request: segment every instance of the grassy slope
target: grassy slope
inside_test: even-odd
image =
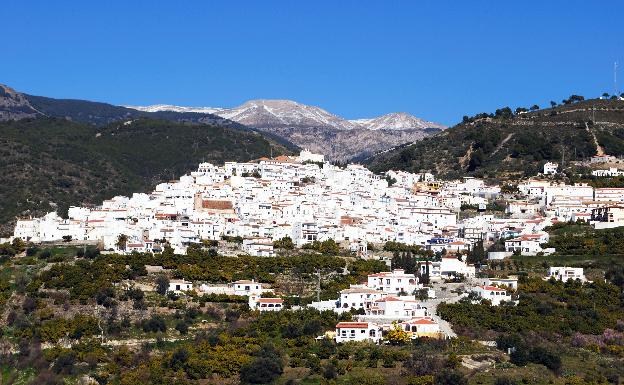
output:
[[[591,108],[596,107],[596,125],[590,126],[592,132],[608,154],[619,156],[624,154],[624,102],[612,100],[590,100],[579,103],[528,113],[508,119],[483,119],[470,123],[462,123],[439,134],[409,146],[404,146],[368,159],[369,167],[373,170],[379,172],[391,169],[400,169],[414,172],[423,171],[433,171],[442,176],[455,177],[465,174],[494,177],[512,178],[538,172],[543,163],[550,160],[560,161],[563,155],[566,161],[584,159],[597,154],[592,135],[585,129],[585,122],[591,120],[593,115]]]
[[[246,161],[270,154],[272,146],[274,155],[289,152],[286,148],[268,140],[254,132],[204,125],[194,125],[146,119],[138,120],[129,125],[114,124],[100,128],[71,122],[61,119],[45,118],[0,123],[0,190],[0,223],[7,223],[17,215],[33,213],[39,214],[54,207],[51,202],[57,204],[62,211],[71,205],[95,203],[118,194],[147,191],[160,181],[171,179],[196,168],[199,162]]]

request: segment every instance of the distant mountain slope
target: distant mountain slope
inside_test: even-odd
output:
[[[258,133],[230,128],[199,124],[193,124],[141,118],[125,124],[115,123],[102,127],[71,122],[64,119],[42,118],[0,122],[0,224],[7,224],[17,215],[39,214],[57,207],[62,213],[69,205],[94,204],[118,194],[127,194],[150,190],[158,182],[172,179],[196,168],[199,162],[246,161],[264,156],[290,153],[285,147],[268,140]]]
[[[156,112],[147,112],[105,103],[73,99],[59,99],[23,94],[24,98],[43,115],[51,117],[61,117],[77,122],[98,125],[106,125],[117,121],[137,118],[141,117],[210,124],[239,128],[243,128],[241,125],[218,116],[210,114],[193,112],[160,111]]]
[[[593,137],[607,154],[618,156],[624,155],[624,100],[598,100],[594,99],[559,106],[554,108],[513,115],[510,110],[500,110],[490,116],[482,114],[476,118],[466,119],[463,123],[411,145],[405,145],[376,155],[366,160],[370,169],[379,172],[394,169],[416,172],[423,171],[432,171],[443,177],[457,177],[465,174],[500,178],[512,178],[536,174],[546,161],[571,161],[587,159],[599,152]]]
[[[20,119],[37,116],[39,113],[21,93],[17,92],[11,88],[6,86],[0,85],[0,121],[15,119]]]
[[[446,128],[439,124],[428,122],[405,113],[394,113],[371,119],[347,120],[315,106],[311,106],[288,100],[268,100],[260,99],[249,101],[235,108],[187,107],[160,105],[141,107],[131,107],[146,112],[167,111],[208,111],[227,119],[277,135],[301,147],[324,154],[334,161],[344,161],[361,159],[375,152],[388,149],[400,144],[411,143]]]
[[[352,120],[350,121],[361,126],[364,128],[372,130],[379,130],[383,129],[394,130],[417,129],[437,129],[442,130],[446,128],[446,127],[440,124],[426,121],[404,112],[400,112],[396,113],[392,113],[369,119],[362,119]]]
[[[219,111],[224,110],[223,108],[201,107],[188,107],[171,105],[163,104],[155,104],[157,105],[143,106],[130,106],[132,105],[124,106],[128,108],[146,112],[160,112],[164,111],[183,112],[189,112],[200,113],[213,114]]]
[[[258,130],[213,114],[203,111],[180,110],[176,111],[167,109],[155,108],[151,111],[140,111],[136,109],[113,105],[106,103],[75,99],[60,99],[24,94],[16,91],[9,87],[0,84],[0,121],[42,116],[63,118],[71,121],[99,126],[103,126],[116,122],[142,118],[159,119],[177,122],[187,122],[220,126],[242,130],[254,131]],[[299,148],[284,138],[270,133],[264,133],[264,135],[294,151]]]

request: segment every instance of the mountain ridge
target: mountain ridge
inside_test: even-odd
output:
[[[236,107],[231,108],[213,107],[190,107],[162,104],[143,106],[125,106],[125,107],[147,112],[169,111],[184,112],[201,112],[210,113],[245,124],[258,124],[258,122],[249,120],[249,110],[265,109],[266,113],[271,114],[275,117],[275,121],[269,121],[264,125],[290,125],[319,126],[328,125],[338,129],[369,129],[373,130],[392,129],[437,128],[443,130],[447,126],[419,118],[406,112],[394,112],[371,118],[351,119],[346,119],[331,113],[319,107],[304,104],[286,99],[252,99]],[[316,115],[319,119],[303,124],[298,124],[295,119],[303,114],[296,112],[286,117],[273,113],[273,109],[285,109],[289,107],[311,112],[308,116],[303,118],[312,119],[312,115]],[[285,119],[290,117],[291,120]]]
[[[279,136],[300,147],[326,155],[329,160],[341,162],[357,161],[381,150],[385,150],[401,144],[412,143],[447,128],[440,124],[426,121],[406,113],[392,113],[369,119],[349,120],[333,114],[319,107],[307,105],[290,100],[272,99],[253,99],[233,108],[193,107],[183,107],[167,105],[157,105],[142,107],[138,106],[130,107],[145,111],[209,111],[224,118]]]
[[[589,159],[602,151],[609,155],[624,156],[624,100],[612,99],[588,99],[573,95],[562,104],[549,108],[531,111],[520,109],[514,114],[509,107],[502,108],[491,114],[484,113],[471,117],[464,117],[463,122],[419,142],[399,145],[395,148],[377,153],[363,160],[372,171],[383,172],[391,169],[415,172],[432,172],[442,178],[455,178],[467,175],[497,179],[516,179],[534,175],[542,171],[543,164],[547,162],[560,162],[564,166],[576,167],[576,173],[585,172]]]

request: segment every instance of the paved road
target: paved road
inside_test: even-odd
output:
[[[432,285],[436,293],[436,298],[424,301],[424,306],[426,306],[428,311],[434,318],[439,323],[441,331],[450,337],[456,337],[457,335],[452,329],[452,327],[450,323],[440,318],[437,314],[437,307],[441,302],[451,303],[455,303],[466,296],[468,295],[463,292],[467,291],[471,286],[470,283],[434,283]],[[457,293],[458,289],[462,290],[462,291],[462,295]],[[442,288],[446,288],[446,290],[442,290]]]

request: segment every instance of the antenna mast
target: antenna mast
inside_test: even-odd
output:
[[[614,94],[617,98],[619,95],[617,84],[617,73],[618,63],[616,60],[614,63]]]

